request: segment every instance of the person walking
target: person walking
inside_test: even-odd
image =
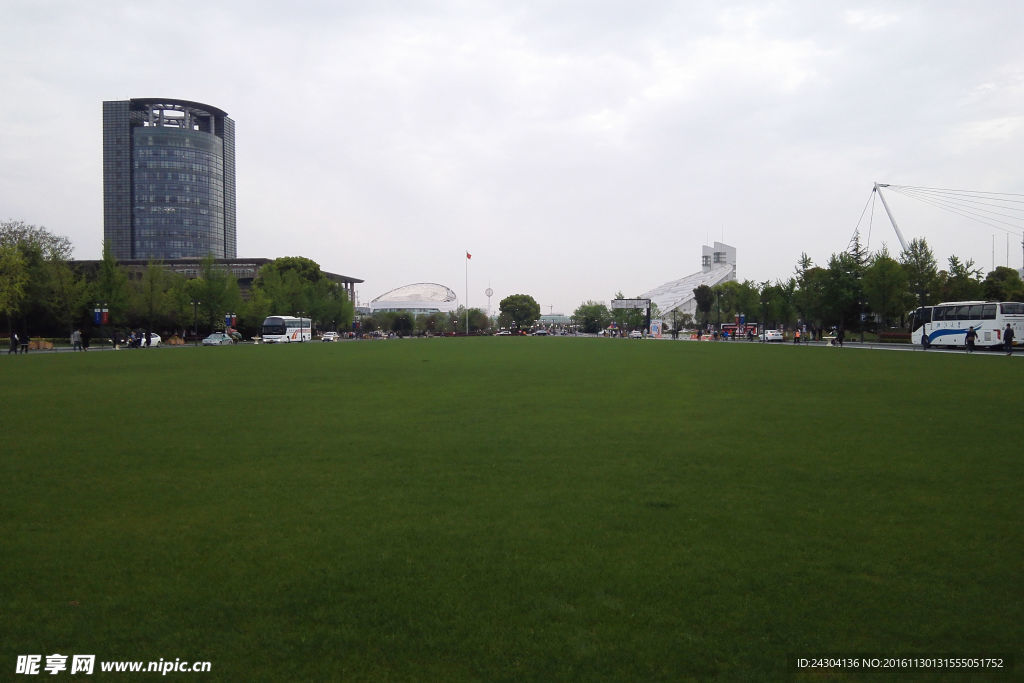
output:
[[[8,355],[13,354],[11,353],[18,354],[18,345],[19,341],[17,333],[12,329],[10,332],[10,344],[8,352]]]
[[[974,352],[975,348],[975,342],[977,337],[977,333],[973,326],[970,326],[968,331],[966,334],[966,352],[970,353]]]
[[[23,355],[28,353],[29,339],[29,335],[23,331],[23,335],[19,335],[19,341],[20,351]]]
[[[1008,322],[1003,332],[1003,341],[1007,356],[1012,355],[1013,346],[1013,342],[1015,334],[1013,329]]]
[[[71,340],[73,348],[73,351],[78,351],[82,350],[82,337],[80,329],[75,329],[71,336]]]

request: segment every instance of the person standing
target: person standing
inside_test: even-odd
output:
[[[20,351],[23,355],[28,353],[29,339],[29,335],[24,331],[19,337],[19,341]]]
[[[73,347],[73,351],[77,351],[82,350],[82,341],[81,330],[75,329],[72,334],[71,340]]]
[[[18,352],[18,343],[19,341],[17,333],[12,329],[10,332],[10,347],[9,345],[8,356],[12,353],[17,354]]]
[[[968,331],[966,334],[966,349],[967,353],[972,353],[975,349],[975,342],[977,337],[977,333],[972,325],[970,326]]]
[[[1015,334],[1013,329],[1008,322],[1003,332],[1003,337],[1004,349],[1007,351],[1006,355],[1010,356],[1012,354],[1013,346],[1013,342]]]

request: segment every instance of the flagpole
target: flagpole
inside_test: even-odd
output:
[[[465,296],[466,334],[469,335],[469,322],[468,289],[468,264],[470,259],[470,255],[467,249],[466,253],[465,266],[466,271],[465,284]]]

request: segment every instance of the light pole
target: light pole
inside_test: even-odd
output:
[[[299,319],[299,337],[298,341],[303,343],[304,339],[304,334],[303,332],[304,328],[304,324],[303,317],[306,313],[303,311],[297,311],[296,315]]]
[[[197,299],[193,298],[191,301],[194,309],[194,316],[193,337],[194,345],[198,345],[197,342],[197,312],[198,306],[201,302]]]

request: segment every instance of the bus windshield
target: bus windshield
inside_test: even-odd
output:
[[[263,334],[268,335],[282,335],[286,333],[286,322],[279,318],[270,317],[265,320],[263,326]]]

